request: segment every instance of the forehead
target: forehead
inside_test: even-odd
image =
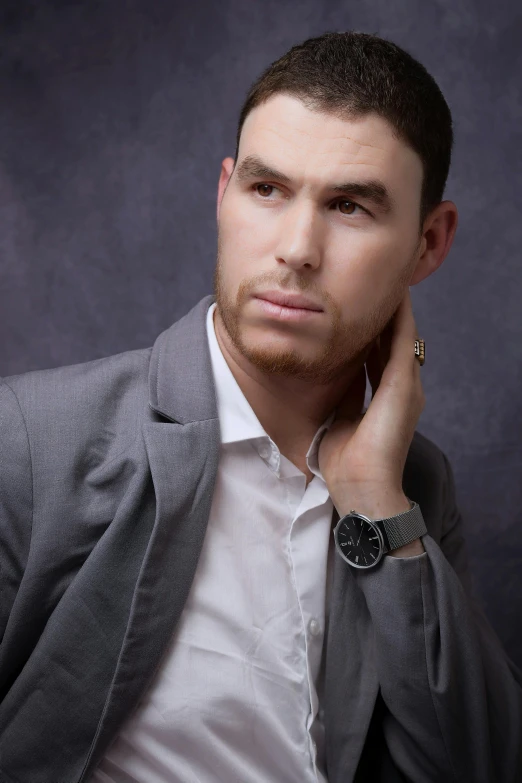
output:
[[[405,141],[398,137],[392,125],[384,118],[374,113],[356,118],[342,118],[326,113],[309,110],[299,99],[289,95],[277,94],[250,112],[242,128],[239,159],[250,154],[264,155],[274,162],[274,157],[287,170],[291,167],[293,174],[298,168],[299,176],[309,177],[319,185],[324,181],[346,175],[377,176],[384,179],[392,190],[413,188],[417,197],[422,183],[423,169],[420,157]]]

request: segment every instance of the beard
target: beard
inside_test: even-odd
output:
[[[291,270],[287,276],[276,282],[271,275],[260,276],[240,284],[235,300],[228,293],[224,283],[222,254],[218,235],[218,250],[213,282],[216,308],[231,343],[240,355],[264,374],[285,377],[320,385],[329,385],[356,373],[365,362],[375,340],[390,321],[402,300],[416,264],[418,245],[408,264],[402,267],[386,296],[378,302],[373,302],[363,317],[351,322],[343,321],[341,309],[330,297],[332,315],[329,333],[320,350],[309,356],[298,348],[261,341],[257,343],[246,343],[242,326],[242,313],[253,292],[265,284],[281,289],[305,291],[302,278],[297,279]],[[298,328],[293,324],[279,324],[280,329],[294,330]],[[309,342],[315,341],[313,333]],[[321,317],[328,318],[326,311]]]

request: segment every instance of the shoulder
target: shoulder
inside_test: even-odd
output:
[[[14,394],[23,410],[29,413],[50,414],[54,411],[70,411],[98,406],[109,399],[116,401],[130,393],[135,393],[138,387],[147,385],[151,348],[124,352],[83,363],[48,369],[27,372],[22,374],[1,378],[0,382]]]
[[[18,420],[23,419],[33,454],[39,453],[44,456],[48,448],[74,450],[74,444],[94,445],[110,452],[114,446],[117,450],[135,437],[137,423],[147,406],[148,394],[148,373],[152,348],[130,351],[79,364],[29,372],[0,379],[0,417],[10,409],[17,409]]]

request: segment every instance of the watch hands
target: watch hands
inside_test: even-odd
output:
[[[357,544],[356,546],[360,545],[359,544],[360,539],[362,534],[363,524],[361,520],[361,531],[359,535],[358,542],[357,540]]]

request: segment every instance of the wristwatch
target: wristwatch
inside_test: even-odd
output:
[[[405,545],[427,533],[427,529],[419,505],[407,498],[412,505],[410,510],[388,518],[377,520],[373,520],[353,510],[339,520],[333,532],[337,551],[345,561],[355,568],[366,569],[376,566],[386,553]]]

